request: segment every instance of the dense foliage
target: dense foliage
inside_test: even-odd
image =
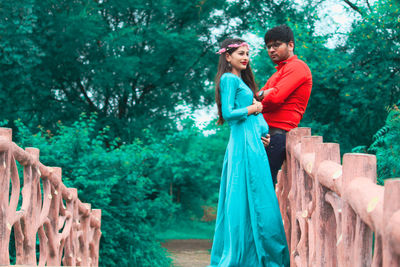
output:
[[[168,262],[164,256],[160,247],[155,241],[151,226],[163,220],[165,216],[174,212],[174,207],[166,191],[160,191],[158,187],[159,181],[154,181],[146,175],[149,170],[144,162],[154,160],[154,147],[144,146],[142,140],[135,140],[132,144],[116,147],[116,140],[110,141],[108,137],[108,127],[99,132],[95,131],[96,119],[93,115],[90,119],[83,115],[80,120],[68,127],[58,123],[58,134],[53,136],[51,132],[40,128],[38,132],[33,135],[20,121],[16,122],[18,129],[18,139],[22,147],[31,146],[41,149],[41,160],[45,165],[62,167],[63,173],[63,182],[69,187],[78,188],[78,194],[81,201],[91,203],[93,208],[102,208],[102,232],[100,265],[107,266],[161,266],[168,266]]]
[[[9,126],[14,128],[13,121],[20,118],[31,127],[41,125],[50,129],[56,129],[56,122],[60,120],[67,125],[77,120],[81,112],[98,112],[98,129],[108,124],[112,128],[111,135],[118,136],[130,142],[141,133],[141,129],[151,126],[156,132],[165,133],[175,125],[173,121],[181,115],[176,109],[177,105],[189,105],[193,107],[212,103],[213,91],[210,82],[214,77],[216,40],[245,28],[246,22],[237,18],[249,16],[259,4],[252,8],[223,0],[207,1],[144,1],[140,0],[104,1],[84,1],[26,0],[17,2],[6,0],[0,4],[0,87],[1,114],[9,120]]]
[[[371,153],[376,155],[377,161],[378,183],[383,185],[385,179],[390,178],[400,177],[400,145],[399,141],[400,133],[400,108],[396,105],[389,110],[385,125],[374,134],[373,139],[373,143],[369,146],[359,146],[354,148],[353,152]]]
[[[312,96],[302,125],[312,126],[328,140],[340,142],[345,152],[357,145],[367,145],[371,137],[384,123],[386,108],[396,103],[400,97],[399,82],[399,3],[392,0],[342,2],[354,13],[359,14],[349,33],[341,32],[334,37],[341,40],[335,48],[329,48],[325,45],[333,36],[317,33],[316,23],[326,20],[318,14],[320,2],[308,1],[301,6],[291,1],[198,1],[183,3],[177,0],[160,2],[123,0],[117,3],[110,1],[45,1],[25,0],[21,2],[3,1],[0,6],[0,111],[3,117],[9,121],[8,127],[15,127],[12,122],[20,117],[30,128],[39,125],[55,130],[57,120],[69,125],[77,120],[81,112],[98,112],[98,129],[108,125],[112,128],[109,135],[118,136],[129,142],[142,134],[141,129],[152,127],[153,131],[163,134],[174,129],[174,121],[182,115],[177,105],[186,105],[195,108],[212,103],[213,89],[212,82],[218,58],[214,56],[217,42],[227,36],[242,35],[250,31],[261,38],[267,29],[277,24],[287,23],[294,29],[296,40],[296,54],[306,61],[312,70],[314,83]],[[264,51],[259,51],[253,65],[259,84],[263,84],[274,71],[272,64]]]
[[[385,179],[389,178],[400,177],[400,145],[399,141],[400,131],[400,111],[397,105],[390,112],[386,120],[385,126],[380,129],[374,136],[374,141],[369,148],[368,152],[376,154],[378,163],[378,183],[383,184]]]

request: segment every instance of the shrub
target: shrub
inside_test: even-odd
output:
[[[154,160],[155,156],[151,147],[144,144],[139,138],[131,144],[121,144],[119,139],[109,140],[107,133],[110,129],[106,127],[99,131],[95,131],[96,117],[94,113],[90,118],[83,114],[78,121],[71,126],[65,126],[58,122],[58,133],[47,131],[40,127],[38,133],[33,134],[19,121],[15,122],[18,128],[17,139],[21,147],[32,146],[40,149],[40,158],[42,163],[48,166],[57,166],[63,169],[63,181],[67,187],[73,187],[78,188],[78,195],[82,202],[92,203],[92,208],[102,209],[102,237],[100,247],[100,266],[170,266],[170,260],[154,237],[153,225],[164,219],[168,214],[173,213],[175,208],[166,192],[160,191],[156,186],[162,182],[150,179],[145,173],[149,172],[146,162]]]
[[[399,141],[400,131],[400,110],[397,105],[394,105],[389,111],[385,124],[382,128],[377,131],[373,137],[373,143],[369,147],[365,146],[360,146],[353,149],[352,152],[358,152],[375,154],[377,158],[377,162],[378,184],[383,185],[385,179],[389,178],[400,177],[400,145]]]

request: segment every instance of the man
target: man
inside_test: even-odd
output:
[[[286,156],[286,133],[292,129],[297,127],[305,111],[310,96],[312,85],[312,76],[310,70],[307,65],[294,54],[294,48],[295,46],[293,32],[287,25],[280,25],[269,30],[265,35],[264,39],[268,54],[272,61],[276,64],[277,71],[272,75],[264,86],[259,92],[258,96],[263,105],[263,109],[262,113],[270,128],[270,143],[266,148],[271,170],[272,178],[275,186],[277,179],[277,174]],[[263,140],[265,145],[267,140]]]

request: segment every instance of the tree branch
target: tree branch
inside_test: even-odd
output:
[[[126,112],[128,97],[125,91],[125,89],[122,98],[119,99],[118,106],[118,118],[123,118]]]
[[[361,10],[356,5],[352,3],[348,0],[343,0],[346,4],[350,6],[351,8],[357,12],[362,16],[363,16],[363,14]]]
[[[372,12],[372,9],[368,0],[365,0],[370,12]]]
[[[81,82],[79,81],[78,80],[78,85],[82,94],[84,95],[85,99],[88,103],[91,108],[96,111],[98,111],[98,109],[94,104],[87,94],[85,89]]]
[[[155,87],[154,84],[148,84],[150,85],[146,85],[143,90],[141,95],[140,96],[138,100],[138,103],[142,102],[142,101],[147,94],[151,92],[151,89],[152,91]]]
[[[103,110],[104,108],[104,113],[107,114],[108,107],[110,103],[109,104],[110,94],[108,88],[106,88],[106,95],[104,101],[104,106]]]
[[[211,44],[209,45],[203,49],[202,53],[199,56],[193,63],[192,65],[188,67],[184,74],[185,77],[190,71],[191,70],[200,62],[201,58],[205,56],[209,51],[210,48],[213,47],[213,44]],[[226,38],[230,35],[234,35],[240,33],[240,31],[234,31],[228,34],[227,31],[218,38],[218,42],[225,39]]]

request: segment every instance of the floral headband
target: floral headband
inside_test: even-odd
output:
[[[226,47],[227,48],[222,48],[217,52],[215,53],[218,54],[222,54],[230,50],[230,48],[237,48],[242,46],[246,46],[249,47],[249,45],[245,42],[238,44],[231,44]]]

